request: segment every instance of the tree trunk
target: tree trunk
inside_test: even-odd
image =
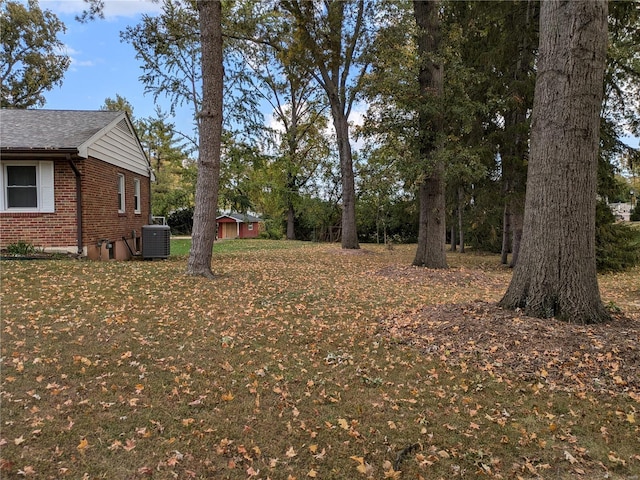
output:
[[[463,222],[464,198],[464,192],[463,187],[459,184],[457,191],[458,194],[457,199],[458,228],[459,233],[460,253],[465,253],[465,244]]]
[[[532,0],[527,0],[526,4],[519,3],[506,22],[514,29],[522,29],[523,33],[518,43],[512,81],[508,85],[506,92],[508,109],[504,114],[505,123],[500,152],[502,162],[503,190],[505,206],[505,222],[504,222],[502,263],[507,265],[507,253],[512,253],[510,267],[514,267],[517,262],[522,234],[524,211],[524,197],[526,188],[527,162],[529,150],[529,141],[528,113],[531,108],[529,89],[530,80],[535,58],[535,48],[529,34],[538,15],[538,4]]]
[[[511,220],[512,232],[512,257],[508,267],[513,268],[517,265],[522,240],[524,216],[524,208],[523,201],[516,201],[515,214],[512,214]]]
[[[446,240],[445,209],[444,166],[442,162],[433,158],[437,147],[437,137],[442,129],[441,114],[428,111],[433,109],[423,108],[418,113],[419,133],[419,148],[420,160],[426,165],[423,179],[419,187],[419,222],[418,245],[413,265],[431,268],[447,268],[445,245]],[[443,67],[429,58],[438,50],[440,41],[440,24],[438,14],[439,2],[431,0],[427,1],[415,0],[413,4],[415,17],[418,27],[417,41],[419,54],[422,60],[418,75],[420,94],[425,103],[430,102],[433,108],[434,100],[442,98],[443,88]]]
[[[342,231],[341,245],[343,249],[360,249],[359,245],[357,233],[355,203],[355,185],[353,168],[352,153],[349,137],[349,131],[348,120],[342,111],[340,105],[332,105],[332,111],[339,153],[341,171],[342,193],[342,215],[341,219]]]
[[[215,238],[216,214],[219,186],[222,126],[223,73],[222,54],[221,1],[202,0],[197,2],[201,35],[202,61],[202,109],[199,115],[199,152],[193,228],[192,233],[192,244],[187,265],[187,274],[209,277],[214,277],[211,268],[212,251]]]
[[[295,240],[295,215],[294,206],[290,199],[288,202],[287,217],[287,227],[286,236],[287,240]]]
[[[503,231],[502,240],[501,259],[501,263],[505,266],[508,262],[508,254],[510,253],[511,243],[511,216],[509,204],[506,200],[503,211]]]
[[[544,1],[541,6],[539,59],[531,128],[531,151],[528,172],[523,235],[520,256],[508,289],[500,304],[509,309],[522,308],[525,314],[542,318],[556,317],[567,321],[586,324],[605,321],[610,317],[601,300],[597,282],[595,250],[595,214],[600,115],[603,93],[603,81],[607,41],[607,0],[583,1]]]
[[[456,252],[457,246],[457,242],[455,228],[455,222],[451,221],[450,232],[450,251],[455,252]]]

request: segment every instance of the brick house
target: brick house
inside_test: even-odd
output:
[[[218,239],[254,238],[258,237],[260,232],[260,225],[262,221],[260,218],[247,214],[230,213],[221,215],[216,218],[217,234]]]
[[[153,175],[150,165],[128,115],[124,112],[1,109],[0,117],[0,249],[23,240],[47,251],[72,252],[94,259],[126,259],[141,249],[141,227],[150,223],[150,185]]]

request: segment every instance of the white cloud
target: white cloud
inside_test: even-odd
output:
[[[116,19],[122,17],[134,17],[140,14],[152,14],[161,12],[162,8],[162,4],[158,2],[154,2],[150,0],[105,0],[104,7],[104,11],[105,19],[110,20]],[[80,0],[41,0],[40,3],[41,8],[50,10],[57,14],[79,15],[87,8],[87,4]]]

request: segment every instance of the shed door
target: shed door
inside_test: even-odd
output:
[[[236,223],[222,223],[222,237],[220,238],[230,239],[228,238],[234,239],[237,235],[237,227]]]

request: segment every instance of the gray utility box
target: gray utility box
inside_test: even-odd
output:
[[[166,259],[170,254],[170,227],[166,225],[144,225],[142,228],[142,255],[143,259],[148,259],[159,258]]]

